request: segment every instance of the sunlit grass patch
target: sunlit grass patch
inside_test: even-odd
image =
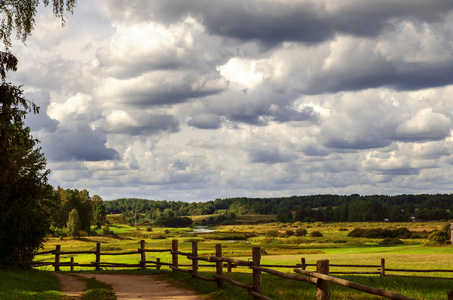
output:
[[[0,299],[4,300],[13,299],[61,299],[60,287],[56,276],[49,272],[34,270],[1,269],[0,270]]]

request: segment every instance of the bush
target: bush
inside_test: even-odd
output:
[[[279,231],[277,230],[269,230],[268,232],[267,230],[267,235],[271,236],[272,237],[277,237],[279,235]]]
[[[356,228],[347,234],[349,235],[347,236],[354,237],[379,238],[402,238],[406,239],[412,237],[412,233],[409,229],[405,228],[400,228],[392,230],[388,229],[376,228],[368,229]]]
[[[348,233],[348,236],[351,237],[362,237],[366,231],[365,229],[360,228],[356,228],[354,229]]]
[[[285,231],[285,235],[287,236],[291,236],[294,235],[294,231],[289,229]]]
[[[323,234],[319,231],[314,231],[310,233],[310,236],[313,237],[323,237]]]
[[[294,233],[295,236],[306,236],[307,234],[307,230],[304,228],[297,228]]]
[[[108,235],[112,233],[109,228],[109,225],[107,224],[105,224],[102,229],[102,235]]]
[[[444,226],[442,230],[438,231],[435,231],[430,234],[429,233],[428,239],[433,242],[437,244],[449,244],[450,242],[450,225],[448,224]]]
[[[362,236],[368,238],[382,238],[384,237],[384,233],[383,229],[379,228],[375,228],[373,229],[365,230],[365,231]],[[386,235],[388,234],[387,232]]]
[[[396,237],[400,238],[407,239],[412,237],[412,233],[409,229],[405,228],[397,228],[399,229],[394,230]]]
[[[392,245],[404,244],[400,239],[394,238],[387,238],[383,239],[380,243],[379,241],[379,245],[385,246]]]

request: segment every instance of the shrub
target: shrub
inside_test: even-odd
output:
[[[268,232],[267,230],[267,235],[271,236],[272,237],[277,237],[279,235],[279,231],[277,230],[269,230]]]
[[[365,231],[362,236],[368,238],[375,238],[384,237],[383,232],[384,231],[380,228],[376,228],[372,229],[366,230]]]
[[[311,237],[323,237],[323,234],[319,231],[312,231],[310,234]]]
[[[383,239],[383,240],[379,242],[379,245],[385,246],[392,245],[404,244],[400,239],[394,238],[387,238]]]
[[[368,229],[356,228],[347,234],[349,235],[347,236],[354,237],[379,238],[408,238],[412,237],[412,233],[409,229],[405,228],[400,228],[392,230],[388,229],[376,228]]]
[[[102,235],[108,235],[112,233],[109,228],[109,225],[107,224],[105,224],[102,229]]]
[[[287,236],[291,236],[294,235],[294,231],[289,229],[285,231],[285,235]]]
[[[295,236],[306,236],[307,234],[307,230],[304,228],[297,228],[294,233]]]
[[[341,231],[350,231],[346,228],[342,227],[337,230]]]
[[[151,232],[152,230],[152,228],[151,227],[147,227],[146,230],[146,231]]]
[[[362,237],[366,231],[365,229],[360,228],[356,228],[354,229],[348,233],[348,236],[351,237]]]
[[[442,230],[439,231],[435,231],[430,234],[429,234],[428,238],[431,242],[432,241],[437,244],[449,244],[450,242],[450,225],[448,224],[444,226]]]
[[[347,241],[342,239],[335,239],[331,242],[336,243],[347,243]]]
[[[400,238],[407,239],[412,237],[412,233],[409,229],[405,228],[399,228],[395,230],[396,237]]]

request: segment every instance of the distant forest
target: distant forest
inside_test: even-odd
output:
[[[236,215],[252,213],[257,214],[271,214],[276,215],[276,221],[283,222],[290,222],[294,221],[311,222],[319,221],[328,222],[352,222],[385,221],[398,222],[416,220],[446,220],[453,219],[453,194],[422,194],[416,195],[406,194],[393,196],[381,195],[339,195],[325,194],[323,195],[297,196],[273,198],[247,198],[243,197],[220,199],[204,202],[191,202],[137,199],[133,198],[125,198],[104,202],[108,214],[122,214],[131,224],[152,223],[156,224],[156,220],[180,219],[182,217],[196,215],[225,214]],[[232,220],[228,217],[221,220]]]

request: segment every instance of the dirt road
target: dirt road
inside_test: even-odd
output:
[[[207,299],[197,295],[193,292],[182,288],[178,288],[170,285],[165,281],[159,280],[153,275],[124,275],[102,274],[80,274],[74,275],[55,273],[59,278],[62,289],[63,292],[72,299],[78,299],[85,288],[85,282],[78,277],[94,278],[111,285],[118,299],[136,300],[149,299],[155,300],[159,299],[166,300],[184,300]]]

